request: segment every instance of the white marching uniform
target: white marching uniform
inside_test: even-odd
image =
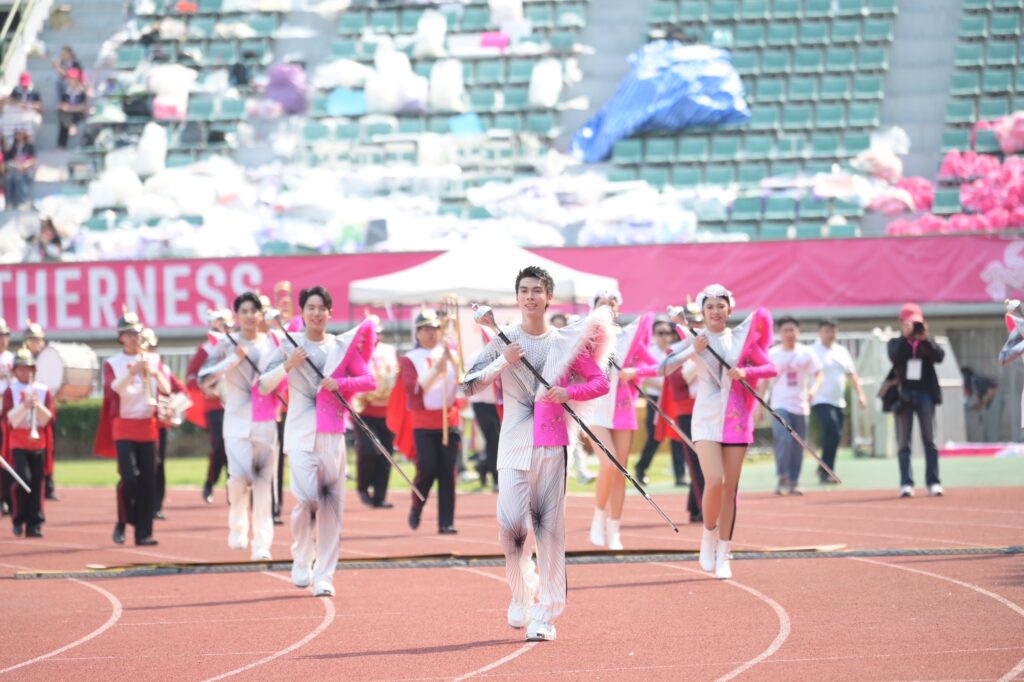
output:
[[[284,432],[284,450],[289,458],[291,487],[297,501],[291,515],[293,580],[298,587],[311,582],[316,586],[325,585],[333,590],[333,579],[340,551],[340,535],[343,517],[343,486],[345,478],[345,431],[329,432],[318,430],[317,403],[320,381],[307,362],[288,372],[289,403]],[[306,351],[310,360],[326,376],[331,376],[343,361],[356,329],[341,336],[326,334],[322,342],[311,342],[304,334],[293,337]],[[260,380],[261,391],[270,392],[285,377],[284,360],[295,349],[286,340],[271,359]],[[371,391],[376,384],[359,353],[351,353],[360,369],[351,373],[363,382],[358,392]],[[346,379],[337,379],[343,395],[349,390]],[[342,412],[340,403],[333,402],[330,408]]]
[[[276,423],[277,397],[260,395],[258,389],[259,375],[247,361],[237,356],[235,344],[225,337],[209,349],[208,358],[198,374],[201,380],[218,380],[224,408],[223,431],[228,469],[229,528],[228,545],[233,549],[245,549],[249,543],[251,495],[252,560],[266,560],[270,558],[274,534],[272,511],[272,480],[277,468],[277,428]],[[260,333],[251,341],[233,333],[232,338],[247,351],[249,358],[262,372],[276,352],[281,342],[273,335]]]

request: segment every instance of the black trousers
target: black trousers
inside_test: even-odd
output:
[[[44,471],[46,459],[46,449],[28,450],[16,448],[12,450],[15,471],[28,484],[32,491],[28,493],[18,484],[14,482],[14,503],[12,509],[13,521],[15,525],[25,524],[31,529],[38,529],[45,520],[43,510],[43,500],[45,495],[44,484]]]
[[[166,489],[165,461],[166,459],[168,431],[165,427],[159,430],[159,437],[156,454],[155,477],[154,502],[154,513],[161,511],[165,495]]]
[[[283,481],[285,466],[285,455],[283,446],[284,440],[284,428],[285,422],[283,417],[277,424],[278,444],[279,453],[276,475],[273,482],[272,491],[272,514],[275,516],[280,516],[282,512],[283,488]]]
[[[645,422],[647,438],[636,466],[636,471],[642,479],[651,463],[660,443],[655,437],[656,420],[659,419],[657,411],[648,403]],[[673,471],[677,481],[685,480],[686,474],[686,462],[683,443],[670,438],[670,446],[672,457]]]
[[[8,509],[13,511],[14,499],[14,492],[12,486],[16,485],[13,480],[7,472],[6,469],[0,468],[0,502],[6,503]],[[3,429],[0,427],[0,453],[3,449]]]
[[[489,403],[472,403],[473,411],[484,438],[485,443],[486,459],[477,466],[480,477],[481,486],[486,485],[487,476],[490,475],[495,486],[498,482],[497,461],[501,423],[496,405]]]
[[[152,536],[154,509],[156,442],[115,440],[120,479],[118,486],[118,499],[119,523],[133,525],[135,529],[135,541]]]
[[[379,452],[370,439],[359,427],[354,430],[357,461],[357,482],[358,490],[369,495],[375,503],[384,503],[387,492],[391,470],[391,463]],[[393,447],[394,436],[388,428],[384,417],[376,417],[363,415],[362,419],[385,448],[390,455],[395,451]]]
[[[224,410],[213,410],[205,413],[211,446],[206,486],[211,488],[217,485],[222,471],[227,468],[227,458],[223,435],[223,426]]]
[[[705,486],[705,478],[697,454],[683,443],[678,443],[683,451],[689,468],[691,478],[687,504],[687,508],[690,514],[695,516],[702,513],[702,497]],[[692,414],[680,415],[676,418],[677,424],[681,431],[692,440]]]
[[[458,453],[460,449],[460,435],[453,429],[449,429],[449,442],[447,447],[442,446],[442,429],[413,429],[416,452],[416,474],[414,482],[415,486],[426,500],[435,480],[438,488],[438,519],[439,527],[454,525],[456,466]],[[421,508],[424,504],[413,494],[413,508]]]
[[[822,432],[822,459],[834,473],[837,449],[839,445],[844,423],[844,414],[842,409],[834,405],[822,403],[811,406],[812,414],[821,426]],[[829,476],[823,468],[819,466],[818,471],[819,478],[824,479]]]

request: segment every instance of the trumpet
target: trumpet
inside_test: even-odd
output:
[[[440,315],[442,322],[443,337],[441,341],[445,355],[456,367],[456,381],[462,383],[464,375],[464,357],[461,336],[461,329],[459,317],[459,303],[456,295],[452,294],[442,298]],[[449,404],[448,372],[444,371],[443,377],[442,444],[447,447],[449,441],[447,423]],[[456,355],[453,359],[448,342],[449,333],[455,333]]]
[[[37,398],[35,393],[32,393],[33,401],[30,410],[30,430],[29,437],[33,440],[37,440],[41,437],[38,428],[38,416],[36,402]]]
[[[158,407],[158,402],[153,388],[152,375],[147,356],[150,346],[148,342],[144,339],[140,345],[140,356],[145,365],[144,376],[145,392],[147,405],[153,407]]]

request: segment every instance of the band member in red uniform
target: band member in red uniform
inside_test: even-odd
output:
[[[29,537],[42,537],[44,485],[44,471],[48,453],[52,448],[52,418],[55,413],[53,398],[49,390],[44,384],[35,381],[35,361],[30,351],[21,348],[13,363],[14,376],[2,397],[2,412],[7,433],[4,456],[31,488],[31,494],[19,486],[14,486],[12,510],[14,533],[18,537],[24,532]]]
[[[456,398],[460,386],[456,375],[457,366],[442,335],[440,317],[432,310],[425,310],[416,317],[416,333],[417,347],[401,358],[399,364],[399,378],[408,397],[407,408],[411,416],[416,455],[416,486],[425,499],[436,479],[438,486],[438,532],[442,534],[456,534],[454,524],[456,463],[460,445],[459,420]],[[414,494],[408,520],[411,529],[418,529],[424,503]],[[448,431],[447,444],[444,444],[444,430]],[[442,408],[446,403],[448,407],[447,415]]]
[[[166,520],[163,510],[163,503],[166,491],[166,475],[165,468],[167,452],[168,430],[182,421],[177,417],[168,397],[159,396],[158,415],[159,432],[156,462],[154,502],[154,518],[160,520]],[[165,364],[161,363],[161,370],[171,386],[171,396],[188,396],[187,386],[178,379]],[[154,331],[148,327],[142,330],[142,341],[145,348],[151,352],[157,352],[159,340]],[[191,401],[187,401],[178,405],[187,405]]]
[[[162,370],[159,356],[141,350],[141,323],[134,313],[126,312],[118,322],[118,341],[122,346],[122,352],[108,359],[104,365],[104,383],[103,404],[94,448],[97,455],[117,458],[120,480],[117,487],[118,519],[113,535],[114,543],[124,544],[126,523],[135,526],[135,545],[157,545],[152,535],[154,508],[156,453],[158,440],[157,395],[170,393],[170,384]]]
[[[39,353],[46,347],[45,332],[41,325],[29,320],[24,334],[23,347],[30,351],[33,358],[38,357]],[[60,501],[55,491],[54,474],[54,454],[52,446],[47,452],[44,475],[45,479],[45,499],[52,501]],[[56,436],[56,431],[54,427],[51,431],[51,436]],[[56,414],[53,414],[53,421],[56,422]]]
[[[186,383],[194,400],[203,400],[206,426],[211,444],[207,477],[203,488],[202,497],[206,503],[213,504],[213,489],[218,483],[221,473],[227,466],[227,457],[223,435],[224,405],[215,392],[200,385],[198,378],[200,370],[209,357],[213,347],[220,341],[220,335],[231,326],[229,312],[222,311],[210,311],[208,318],[211,328],[208,339],[200,345],[188,366],[186,374]]]
[[[4,319],[0,317],[0,396],[6,390],[13,376],[13,365],[14,355],[9,349],[11,334],[10,328]],[[8,514],[13,504],[11,486],[13,482],[5,470],[0,470],[0,515]],[[0,453],[3,453],[4,428],[0,422]]]

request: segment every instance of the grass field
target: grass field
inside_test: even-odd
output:
[[[1024,485],[1024,458],[951,457],[941,459],[940,470],[944,486],[950,488]],[[836,469],[845,489],[896,489],[898,485],[898,467],[896,459],[855,458],[850,450],[840,451]],[[56,469],[57,486],[88,487],[111,487],[117,482],[116,465],[112,460],[92,459],[58,461]],[[166,469],[167,486],[200,488],[206,476],[207,460],[203,458],[169,458]],[[741,491],[762,492],[774,489],[775,480],[774,462],[769,455],[749,456],[742,472]],[[669,456],[660,451],[647,473],[651,483],[647,486],[648,492],[664,494],[680,490],[674,487]],[[807,490],[819,489],[812,458],[805,457],[802,482]],[[582,493],[593,490],[593,484],[581,485],[569,476],[569,493]],[[914,460],[914,470],[919,486],[923,486],[924,460]],[[477,481],[462,481],[459,486],[460,492],[471,492],[480,489]],[[392,490],[407,490],[408,486],[393,472],[390,485]],[[414,465],[405,461],[402,465],[408,476],[413,477]],[[354,474],[354,455],[349,452],[348,473]],[[590,467],[592,473],[597,474],[598,462],[592,456]],[[638,456],[634,453],[630,460],[631,466]]]

